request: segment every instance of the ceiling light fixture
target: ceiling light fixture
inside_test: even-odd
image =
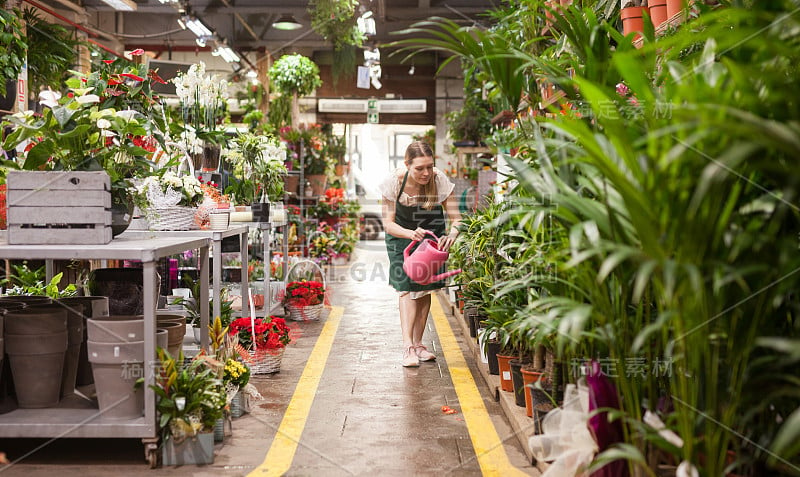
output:
[[[226,62],[231,63],[238,63],[241,59],[231,48],[224,44],[222,44],[212,51],[212,55],[217,56],[221,56]]]
[[[115,10],[122,11],[136,11],[138,5],[134,1],[130,0],[103,0],[103,2],[110,6]]]
[[[209,38],[213,36],[212,31],[206,26],[197,18],[186,16],[182,18],[182,19],[187,28],[193,32],[198,38]]]
[[[279,19],[272,24],[273,27],[280,30],[295,30],[301,28],[303,25],[296,20],[292,15],[288,14],[283,14]]]

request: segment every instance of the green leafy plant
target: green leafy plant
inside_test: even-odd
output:
[[[50,23],[42,19],[33,8],[26,8],[23,14],[29,46],[27,53],[28,74],[30,85],[29,90],[36,92],[44,88],[60,90],[64,82],[68,77],[70,69],[77,60],[77,47],[86,43],[77,39],[74,32],[71,32],[61,25]]]
[[[362,47],[364,36],[357,27],[357,18],[356,14],[359,4],[358,0],[310,0],[308,7],[308,12],[311,18],[311,25],[313,30],[325,39],[332,42],[335,50],[340,50],[347,46]]]
[[[28,44],[20,22],[21,12],[17,9],[10,10],[5,7],[5,0],[0,7],[0,51],[4,52],[0,57],[0,96],[6,96],[6,82],[10,80],[15,81],[18,77],[25,62],[26,53],[28,48]]]
[[[282,200],[284,192],[284,178],[288,170],[284,163],[286,159],[286,146],[273,136],[261,135],[245,132],[238,135],[233,142],[235,147],[229,154],[227,159],[235,165],[235,174],[242,180],[250,180],[256,187],[251,201],[265,200],[270,201]]]
[[[311,59],[305,56],[297,54],[281,56],[272,66],[269,70],[269,75],[271,83],[279,92],[291,95],[304,96],[309,94],[322,85],[322,82],[319,75],[319,68]]]
[[[45,283],[45,267],[43,266],[35,270],[31,270],[28,266],[26,261],[22,263],[18,265],[12,264],[13,273],[0,282],[3,286],[7,287],[6,292],[7,295],[21,296],[46,296],[54,299],[75,296],[77,293],[77,288],[75,284],[69,284],[62,289],[58,288],[63,276],[63,271],[53,276],[49,283]]]
[[[150,386],[156,396],[156,409],[159,416],[158,421],[162,439],[173,439],[178,443],[201,432],[211,432],[216,421],[223,416],[226,399],[222,381],[217,375],[222,371],[223,364],[205,355],[198,355],[185,366],[182,352],[178,357],[173,357],[161,348],[158,353],[162,371],[156,374],[156,383]]]

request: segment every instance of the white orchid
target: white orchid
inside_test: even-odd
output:
[[[61,97],[60,93],[49,89],[40,92],[39,94],[40,104],[51,108],[58,106],[58,102]]]
[[[97,120],[96,124],[99,129],[109,129],[111,126],[111,122],[107,119],[102,118]]]
[[[86,95],[79,96],[75,98],[78,103],[82,104],[86,104],[99,103],[100,99],[98,95],[92,94],[84,94]]]

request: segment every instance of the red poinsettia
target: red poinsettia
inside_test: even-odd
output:
[[[287,286],[285,296],[285,303],[293,306],[300,307],[322,304],[325,292],[324,286],[321,282],[303,280],[290,282]]]
[[[237,335],[240,344],[247,350],[268,349],[279,349],[284,347],[291,342],[290,329],[283,318],[273,316],[266,318],[257,318],[253,320],[249,317],[242,317],[231,322],[229,329],[229,334]],[[255,347],[253,341],[253,335],[255,335]]]

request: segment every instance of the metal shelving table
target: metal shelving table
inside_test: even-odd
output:
[[[208,300],[208,268],[210,239],[204,236],[170,236],[160,235],[145,239],[129,237],[119,237],[105,245],[8,245],[5,236],[0,236],[0,259],[41,259],[49,261],[56,260],[91,259],[137,260],[143,263],[144,315],[144,327],[145,335],[144,350],[146,363],[156,363],[156,347],[157,263],[159,259],[198,248],[201,283],[201,300]],[[43,409],[18,409],[0,416],[0,437],[7,438],[31,437],[82,438],[110,437],[119,438],[141,438],[145,446],[145,456],[152,467],[156,464],[158,431],[155,403],[155,393],[148,387],[154,383],[155,366],[144,365],[144,417],[128,420],[106,420],[96,408],[72,408],[62,401],[58,407]],[[204,307],[201,312],[201,323],[203,330],[201,346],[208,347],[208,308]]]
[[[202,237],[211,240],[212,274],[213,303],[213,318],[221,315],[221,302],[217,297],[221,295],[222,272],[222,239],[234,236],[240,236],[241,271],[242,305],[243,316],[249,316],[248,261],[249,263],[248,241],[249,227],[245,225],[236,225],[224,230],[200,230],[178,231],[135,231],[127,230],[119,237],[127,237],[141,239],[148,239],[158,237]],[[206,349],[206,344],[202,344],[203,348]]]

